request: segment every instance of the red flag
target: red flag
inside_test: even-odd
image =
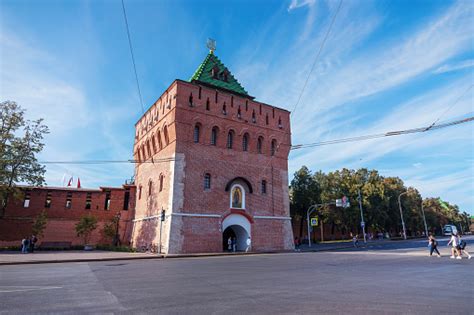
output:
[[[71,177],[68,182],[67,186],[70,187],[71,186],[73,181],[73,177]]]
[[[80,178],[78,178],[77,184],[77,188],[81,188]]]

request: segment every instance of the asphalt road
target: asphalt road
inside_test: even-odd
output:
[[[448,248],[441,245],[443,258],[427,257],[426,245],[420,247],[423,242],[414,241],[406,243],[397,243],[396,248],[371,248],[313,253],[290,253],[284,254],[150,260],[5,266],[0,266],[0,314],[20,313],[31,314],[62,313],[77,314],[81,313],[188,314],[404,314],[474,314],[474,259],[453,260],[448,257]]]

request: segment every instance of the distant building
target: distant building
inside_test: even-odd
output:
[[[91,244],[106,243],[111,244],[111,240],[105,240],[102,233],[104,223],[108,222],[115,216],[120,215],[119,236],[122,244],[129,245],[132,228],[132,222],[135,205],[135,185],[124,185],[120,188],[106,187],[94,189],[59,187],[40,187],[20,186],[23,197],[18,199],[11,198],[8,204],[4,215],[0,220],[0,246],[19,246],[22,238],[31,236],[31,227],[37,216],[44,210],[47,215],[47,225],[42,238],[38,241],[47,247],[67,247],[73,245],[82,245],[82,239],[76,236],[75,226],[83,215],[90,214],[98,218],[98,228],[92,233]]]
[[[288,178],[288,158],[291,142],[289,111],[255,101],[211,50],[189,81],[175,80],[136,124],[134,157],[137,162],[135,172],[135,183],[137,187],[137,198],[132,240],[133,247],[161,246],[163,253],[216,252],[226,250],[228,237],[236,238],[237,250],[245,250],[248,237],[251,237],[251,246],[254,251],[293,249],[293,235],[289,213]],[[164,221],[159,220],[163,210],[165,214]]]

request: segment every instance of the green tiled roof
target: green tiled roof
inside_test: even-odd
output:
[[[246,91],[225,66],[218,58],[214,53],[210,52],[198,68],[190,79],[189,82],[197,81],[220,88],[222,88],[239,94],[248,95],[247,91]],[[216,77],[213,77],[213,68],[217,71]],[[225,72],[227,72],[227,80],[223,78]]]

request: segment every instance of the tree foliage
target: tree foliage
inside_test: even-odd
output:
[[[102,230],[102,234],[104,238],[112,242],[113,241],[114,241],[116,236],[117,230],[117,226],[119,223],[119,217],[115,216],[105,223]]]
[[[75,227],[76,231],[78,237],[82,237],[84,241],[84,245],[88,245],[92,232],[97,228],[98,224],[98,220],[95,216],[88,214],[83,216],[82,216],[78,223],[77,223]]]
[[[26,184],[40,186],[45,183],[44,179],[45,167],[38,163],[36,156],[41,152],[44,146],[43,141],[44,136],[49,132],[48,127],[44,125],[42,119],[32,121],[24,119],[25,112],[17,103],[9,101],[0,102],[0,217],[2,217],[10,197],[18,197],[20,193],[16,186],[19,184]]]
[[[42,211],[36,218],[32,226],[32,233],[38,237],[39,238],[43,236],[44,229],[46,228],[47,222],[47,216],[46,211]]]
[[[393,235],[399,234],[402,228],[398,200],[400,194],[407,192],[400,197],[404,219],[408,235],[414,235],[424,230],[424,226],[421,208],[422,201],[429,231],[439,233],[445,224],[454,224],[463,230],[467,230],[470,220],[468,213],[460,213],[458,207],[442,201],[438,198],[427,198],[423,200],[419,192],[414,187],[406,187],[403,181],[397,177],[382,177],[377,170],[369,170],[364,168],[357,170],[344,169],[331,172],[326,174],[320,171],[313,174],[305,165],[296,172],[290,186],[291,216],[302,224],[306,219],[306,212],[312,204],[328,204],[319,208],[319,213],[325,222],[336,228],[344,235],[350,232],[361,233],[360,223],[361,219],[358,197],[360,191],[365,224],[369,232],[388,232]],[[334,205],[335,200],[341,198],[346,195],[350,201],[350,208],[341,208]]]

